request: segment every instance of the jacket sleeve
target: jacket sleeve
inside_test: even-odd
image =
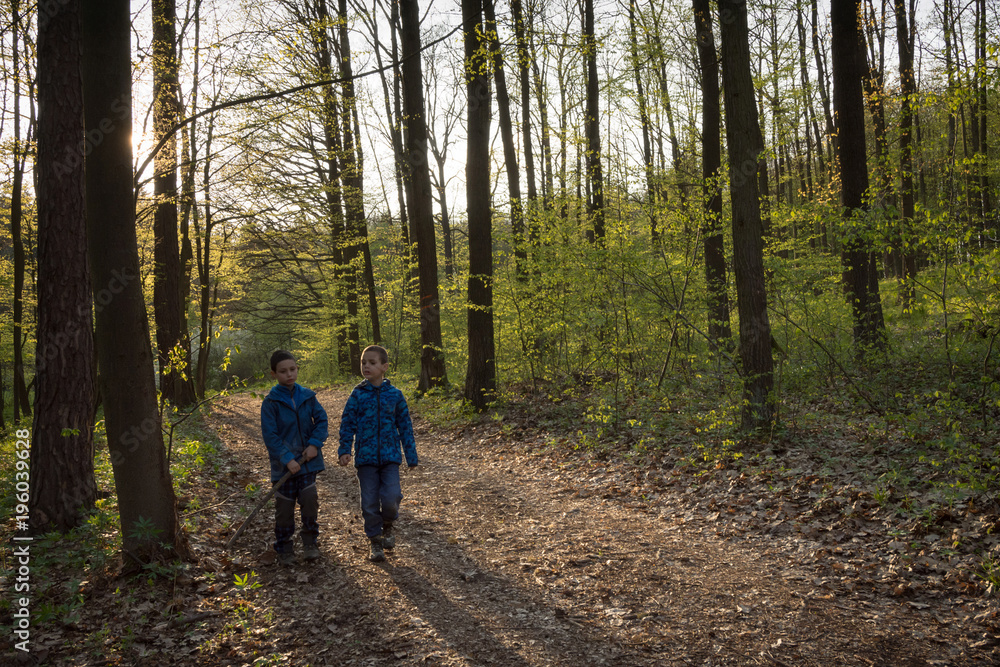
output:
[[[351,454],[352,446],[357,427],[357,399],[356,395],[353,391],[347,401],[343,410],[339,430],[339,440],[338,457]]]
[[[277,411],[281,408],[277,403],[271,400],[266,399],[262,402],[261,411],[261,425],[262,437],[269,454],[270,459],[279,461],[283,467],[295,457],[284,444],[278,430]]]
[[[328,418],[325,410],[320,403],[314,396],[312,413],[311,417],[313,425],[313,429],[311,434],[305,446],[313,445],[318,449],[322,447],[328,436]]]
[[[418,465],[418,459],[412,423],[405,397],[400,393],[399,402],[397,406],[395,418],[397,431],[400,437],[407,465],[411,467]]]

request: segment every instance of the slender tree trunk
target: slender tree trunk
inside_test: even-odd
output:
[[[833,115],[831,109],[828,81],[824,58],[825,50],[821,42],[818,19],[818,0],[811,0],[812,42],[817,71],[817,83],[824,113],[826,132],[826,145],[828,152],[829,162],[833,162],[832,157],[835,150],[837,138],[834,125]]]
[[[360,377],[361,352],[358,323],[358,304],[359,294],[357,277],[359,270],[369,292],[374,290],[374,280],[367,269],[370,263],[363,260],[368,256],[368,239],[363,198],[363,179],[353,125],[356,103],[348,28],[347,0],[339,0],[338,9],[340,60],[340,75],[343,80],[341,113],[343,144],[342,172],[348,240],[345,257],[348,264],[346,293],[350,317],[350,366]],[[380,337],[377,311],[369,311],[369,317],[375,336]],[[370,277],[372,284],[367,284]]]
[[[860,22],[861,0],[834,2],[831,14],[833,51],[834,105],[837,123],[839,158],[846,233],[844,252],[848,294],[851,302],[854,321],[854,337],[859,353],[884,349],[886,341],[875,258],[869,239],[870,232],[860,214],[866,210],[865,198],[869,185],[867,167],[864,116],[863,81],[867,71]]]
[[[709,341],[711,346],[728,348],[731,340],[730,307],[728,296],[724,236],[721,225],[723,207],[721,185],[721,100],[719,80],[719,61],[715,46],[710,5],[709,0],[693,0],[698,54],[702,93],[702,139],[703,221],[702,234],[704,247]]]
[[[746,4],[741,0],[719,0],[721,35],[721,54],[733,221],[734,270],[736,284],[740,334],[739,346],[744,382],[741,426],[745,431],[771,426],[776,417],[776,401],[773,395],[773,363],[763,260],[763,231],[758,174],[758,162],[764,149],[754,97],[754,90],[750,67],[749,35]]]
[[[96,499],[93,439],[95,403],[94,350],[84,194],[83,135],[83,102],[80,75],[79,1],[69,0],[39,14],[38,51],[38,245],[38,318],[36,360],[36,403],[30,459],[30,492],[29,505],[32,528],[66,530],[78,525]]]
[[[521,110],[521,130],[528,203],[527,207],[528,217],[527,225],[531,228],[528,235],[533,238],[535,234],[532,220],[535,214],[534,208],[537,197],[537,190],[531,130],[531,75],[529,67],[530,60],[521,0],[511,0],[511,9],[517,47]]]
[[[913,116],[912,104],[916,91],[913,61],[913,42],[907,20],[906,0],[894,0],[897,29],[897,48],[899,56],[899,71],[901,84],[900,118],[900,136],[899,140],[901,185],[900,193],[901,205],[901,214],[899,234],[899,250],[902,256],[903,272],[901,287],[902,305],[905,311],[913,307],[915,298],[914,281],[916,277],[916,257],[915,248],[916,240],[913,236],[913,222],[915,214],[915,205],[913,171],[913,143],[912,138]]]
[[[154,242],[153,297],[160,385],[163,398],[177,405],[185,405],[194,401],[194,394],[190,371],[185,365],[191,359],[184,349],[183,320],[180,279],[181,271],[178,236],[176,135],[171,134],[154,159]],[[155,0],[152,4],[154,97],[154,137],[158,142],[171,131],[178,118],[175,0]]]
[[[465,67],[468,98],[467,111],[467,162],[466,166],[469,240],[469,269],[467,323],[468,329],[468,363],[464,396],[477,410],[484,410],[496,394],[496,381],[492,281],[493,272],[489,159],[491,100],[488,71],[486,31],[492,14],[491,0],[462,0],[462,9],[465,37]],[[482,16],[485,8],[487,22],[484,27]],[[511,135],[504,142],[513,144]]]
[[[979,175],[979,199],[978,203],[980,217],[988,226],[991,219],[994,231],[1000,230],[1000,219],[993,215],[993,208],[989,172],[988,131],[988,80],[987,31],[986,0],[976,0],[976,47],[977,105],[979,113],[979,151],[976,162]]]
[[[520,188],[520,175],[513,132],[509,95],[507,90],[500,43],[497,31],[493,0],[479,0],[485,15],[485,29],[488,36],[497,95],[497,105],[499,113],[499,125],[502,141],[510,201],[510,217],[514,247],[515,261],[518,275],[525,276],[527,254],[525,240],[524,208]],[[468,81],[469,95],[484,93],[482,88],[473,81]],[[488,109],[485,129],[489,129]],[[488,84],[485,89],[488,96],[489,90]],[[469,109],[470,121],[473,112]],[[469,54],[465,58],[469,63]],[[468,50],[468,34],[466,45]]]
[[[583,48],[586,67],[586,110],[585,127],[587,146],[586,154],[587,160],[587,180],[591,190],[588,209],[592,225],[592,239],[601,244],[605,234],[604,188],[601,160],[600,121],[600,91],[597,64],[597,44],[595,32],[594,5],[592,0],[583,0],[584,10]]]
[[[442,341],[436,245],[432,209],[433,200],[427,155],[427,135],[421,71],[419,10],[417,0],[400,0],[403,100],[404,112],[407,119],[406,130],[406,150],[408,173],[407,183],[414,236],[417,245],[421,323],[421,367],[418,389],[422,392],[447,383]]]
[[[28,78],[21,72],[21,57],[19,41],[23,28],[20,21],[22,9],[19,0],[11,0],[11,14],[12,54],[14,99],[13,126],[14,131],[13,154],[13,172],[11,186],[10,217],[14,264],[13,271],[13,422],[19,423],[22,415],[31,416],[31,409],[27,386],[25,382],[23,352],[26,336],[24,332],[24,295],[25,253],[22,235],[23,209],[23,181],[28,153],[27,147],[30,142],[30,127],[28,141],[22,140],[21,117],[21,92],[22,79]]]
[[[82,0],[82,70],[86,136],[101,135],[103,140],[90,145],[86,165],[86,186],[88,253],[96,305],[96,346],[101,365],[100,388],[104,406],[105,424],[119,507],[123,547],[133,566],[163,555],[174,558],[187,552],[177,518],[176,503],[161,434],[148,324],[141,284],[135,222],[131,137],[131,22],[127,0]]]
[[[636,0],[630,0],[629,8],[630,48],[635,82],[642,134],[642,153],[646,186],[646,205],[650,228],[651,240],[656,244],[659,240],[660,234],[657,218],[657,204],[654,169],[651,141],[651,130],[647,102],[642,79],[636,24]]]

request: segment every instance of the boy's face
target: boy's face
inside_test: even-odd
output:
[[[361,370],[363,377],[373,384],[380,384],[388,367],[388,362],[383,363],[379,354],[377,351],[364,352],[361,362]]]
[[[298,368],[294,359],[286,359],[278,363],[274,371],[272,371],[272,376],[280,385],[291,388],[296,383]]]

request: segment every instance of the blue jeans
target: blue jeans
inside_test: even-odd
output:
[[[401,490],[398,464],[387,464],[382,466],[361,466],[357,468],[361,500],[361,506],[365,533],[369,538],[381,535],[383,524],[392,522],[397,518],[399,506],[403,496]]]

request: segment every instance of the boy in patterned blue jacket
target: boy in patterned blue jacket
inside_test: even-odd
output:
[[[398,466],[402,463],[401,448],[409,468],[417,467],[418,461],[412,425],[406,401],[401,391],[384,378],[388,365],[388,354],[384,347],[373,345],[364,349],[360,369],[365,380],[355,387],[347,401],[341,419],[339,434],[339,464],[344,467],[350,463],[353,443],[355,464],[359,482],[364,530],[371,544],[370,560],[377,562],[385,559],[384,550],[394,548],[393,523],[397,517],[402,496]]]
[[[274,546],[280,565],[294,564],[295,501],[300,505],[301,525],[300,535],[304,546],[303,558],[309,562],[320,557],[318,546],[318,496],[316,484],[317,473],[325,469],[321,448],[328,435],[328,421],[326,413],[313,391],[296,384],[298,368],[294,356],[286,350],[276,350],[270,358],[272,377],[278,381],[263,402],[261,408],[261,426],[263,439],[269,454],[272,484],[280,480],[287,470],[294,474],[275,492],[275,539]]]

